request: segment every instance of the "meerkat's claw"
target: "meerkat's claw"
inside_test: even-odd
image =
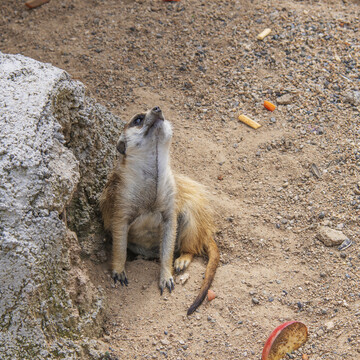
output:
[[[169,287],[170,294],[173,289],[174,291],[175,285],[173,279],[174,278],[171,278],[170,283],[170,288],[168,284],[167,286]]]
[[[168,288],[168,289],[171,294],[172,290],[174,290],[175,286],[175,285],[174,281],[172,277],[171,277],[167,280],[162,280],[160,283],[160,291],[162,296],[164,289],[164,288]]]
[[[112,275],[115,285],[118,280],[122,286],[128,286],[128,282],[125,271],[122,271],[120,274],[114,271]]]
[[[125,284],[125,286],[128,286],[128,281],[126,277],[125,280],[121,280],[120,278],[120,282],[122,286]]]

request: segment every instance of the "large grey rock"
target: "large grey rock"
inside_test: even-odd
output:
[[[102,223],[98,203],[99,196],[105,184],[109,171],[113,166],[113,162],[116,152],[116,142],[123,127],[123,122],[104,107],[96,103],[90,98],[86,97],[84,102],[78,107],[79,99],[76,92],[72,93],[65,89],[53,102],[54,112],[60,123],[64,123],[64,113],[69,118],[63,127],[65,134],[65,145],[70,148],[79,162],[80,180],[72,200],[67,207],[67,218],[69,227],[77,233],[84,253],[91,255],[98,252],[103,243]]]
[[[104,108],[85,97],[83,84],[72,80],[64,70],[18,55],[5,55],[0,53],[0,287],[0,349],[1,359],[43,359],[59,357],[72,359],[85,357],[81,339],[85,336],[97,338],[101,331],[101,294],[91,283],[81,259],[82,248],[94,249],[99,247],[92,233],[100,233],[101,223],[96,209],[97,199],[106,179],[107,168],[111,165],[115,150],[114,142],[123,123]],[[80,247],[76,234],[68,229],[64,220],[66,206],[72,228],[81,232],[82,242]]]

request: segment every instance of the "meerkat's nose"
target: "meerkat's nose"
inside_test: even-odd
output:
[[[152,111],[152,112],[157,114],[161,113],[161,109],[157,106],[153,108]]]

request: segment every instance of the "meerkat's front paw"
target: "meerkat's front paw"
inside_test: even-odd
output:
[[[113,269],[112,276],[112,277],[115,283],[116,283],[118,280],[123,287],[123,285],[127,286],[128,284],[128,282],[125,271],[124,269],[121,273],[120,271],[119,273],[114,270]]]
[[[173,278],[170,272],[168,275],[165,275],[163,273],[160,277],[160,281],[159,285],[161,293],[161,295],[163,294],[163,290],[167,287],[168,288],[170,293],[171,293],[175,286]]]

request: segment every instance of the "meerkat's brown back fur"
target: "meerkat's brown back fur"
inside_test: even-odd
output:
[[[113,220],[114,209],[114,205],[118,188],[121,187],[121,178],[117,172],[113,171],[109,176],[105,187],[100,197],[100,208],[102,215],[105,230],[111,232],[111,227]]]
[[[206,268],[205,277],[198,296],[188,310],[187,314],[189,315],[194,312],[204,299],[211,284],[214,278],[220,255],[216,244],[213,238],[215,227],[213,219],[213,212],[208,201],[207,195],[202,185],[184,176],[179,175],[175,175],[175,179],[177,190],[176,201],[177,213],[185,218],[186,225],[179,224],[182,228],[178,229],[179,233],[180,252],[195,255],[207,255],[209,260]]]

